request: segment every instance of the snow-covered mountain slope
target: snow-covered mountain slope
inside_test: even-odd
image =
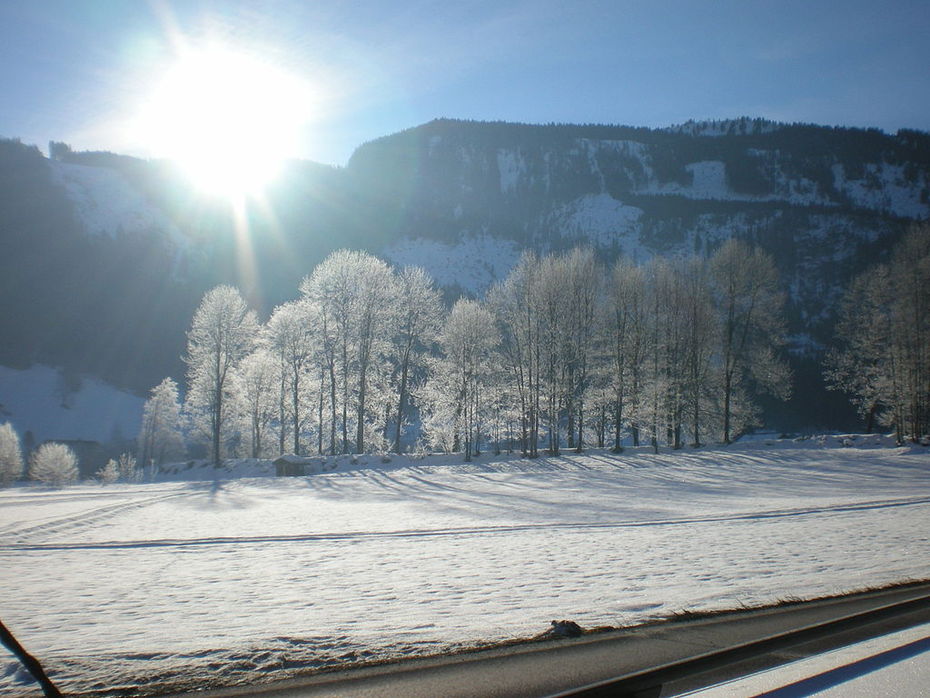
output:
[[[621,254],[642,262],[654,255],[708,254],[728,237],[739,237],[762,246],[775,256],[788,292],[793,335],[827,339],[841,292],[851,276],[882,256],[912,222],[930,218],[930,136],[910,131],[890,136],[881,132],[781,124],[749,119],[688,124],[662,131],[604,126],[528,126],[439,120],[359,147],[347,169],[354,181],[367,183],[363,194],[378,202],[381,220],[396,223],[390,242],[378,251],[400,264],[417,257],[426,268],[443,268],[440,284],[462,286],[475,294],[507,272],[525,247],[548,252],[582,244],[593,245],[607,260]],[[494,260],[477,260],[473,240],[490,238],[508,242],[494,246]],[[444,260],[440,266],[428,263],[433,249]],[[483,273],[466,272],[479,265]]]
[[[136,234],[142,232],[160,232],[179,248],[186,245],[185,239],[176,225],[167,217],[163,211],[152,204],[125,175],[116,169],[75,164],[50,160],[49,167],[54,181],[64,188],[86,233],[107,235],[114,237],[119,234]]]
[[[116,434],[126,438],[133,438],[139,432],[144,399],[115,388],[93,377],[66,377],[61,372],[46,366],[36,365],[23,371],[0,365],[0,422],[10,422],[21,437],[30,431],[36,444],[49,440],[88,440],[106,443]]]
[[[383,255],[397,266],[418,266],[424,269],[445,288],[457,288],[474,295],[480,295],[495,281],[505,277],[519,256],[522,248],[511,240],[497,238],[487,234],[480,234],[475,236],[467,235],[454,242],[444,242],[421,238],[403,238],[389,245],[382,250]]]

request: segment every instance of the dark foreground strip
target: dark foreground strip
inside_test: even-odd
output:
[[[710,652],[684,660],[551,695],[549,698],[595,698],[606,697],[657,698],[661,693],[664,685],[705,672],[719,669],[730,664],[823,638],[830,635],[858,628],[863,625],[930,607],[930,594],[914,599],[890,604],[823,623],[814,624],[795,630],[718,651]]]

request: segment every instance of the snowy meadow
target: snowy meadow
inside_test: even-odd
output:
[[[571,618],[585,627],[630,625],[682,611],[735,608],[793,597],[806,598],[930,576],[930,450],[920,446],[897,447],[888,436],[850,436],[752,442],[675,452],[632,449],[617,455],[605,450],[534,459],[484,454],[469,464],[458,456],[328,459],[332,472],[278,479],[268,461],[240,461],[224,469],[180,467],[150,483],[43,488],[22,486],[0,491],[0,616],[67,693],[155,692],[171,688],[272,680],[315,668],[433,653],[538,634],[554,618]],[[39,692],[10,655],[2,656],[0,694],[31,695]]]

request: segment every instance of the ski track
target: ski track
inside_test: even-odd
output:
[[[930,504],[930,496],[891,500],[868,501],[828,506],[740,513],[723,516],[716,515],[651,521],[585,522],[554,522],[493,526],[482,526],[442,529],[419,529],[369,532],[359,531],[342,533],[263,536],[218,537],[194,539],[135,540],[79,543],[24,543],[0,544],[0,551],[49,551],[187,547],[325,541],[385,540],[405,538],[418,538],[507,534],[522,532],[558,530],[590,530],[692,525],[818,515],[832,513],[872,510]],[[191,496],[191,493],[179,493],[141,502],[101,508],[82,517],[74,517],[50,529],[39,527],[42,533],[59,533],[66,530],[90,525],[120,513],[177,497]]]
[[[7,545],[0,545],[0,549],[16,549],[20,547],[28,548],[28,541],[38,538],[90,528],[108,519],[165,501],[182,497],[193,497],[197,492],[177,492],[158,496],[151,496],[143,499],[96,507],[90,510],[50,520],[23,528],[17,528],[15,522],[0,529],[0,534],[14,538],[21,542],[17,544]]]

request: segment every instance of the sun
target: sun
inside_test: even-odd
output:
[[[303,81],[256,56],[219,48],[185,51],[156,81],[141,111],[138,137],[144,139],[150,152],[176,162],[197,188],[208,194],[231,198],[258,196],[278,173],[284,160],[295,155],[311,105],[309,88]]]

